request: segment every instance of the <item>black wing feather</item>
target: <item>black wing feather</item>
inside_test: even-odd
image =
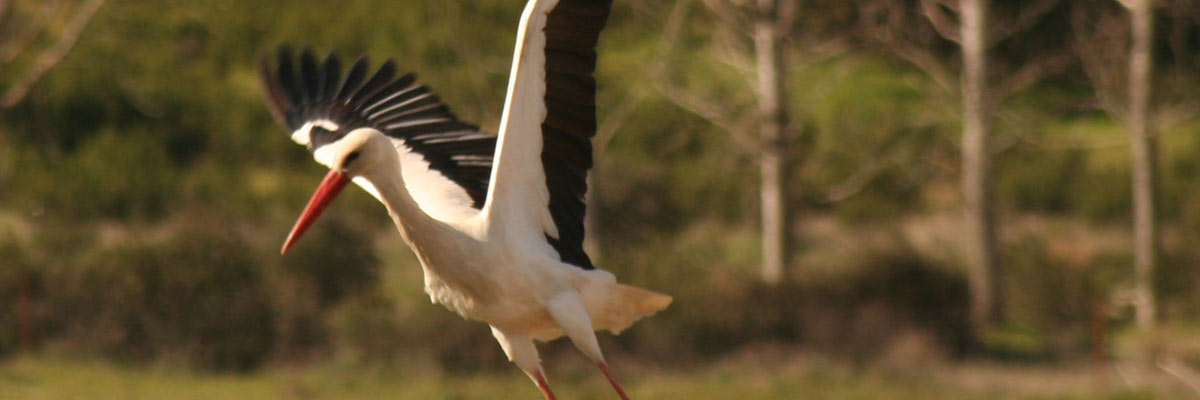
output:
[[[368,62],[366,57],[360,57],[352,66],[346,78],[341,84],[338,90],[336,97],[341,104],[345,104],[345,102],[350,96],[352,92],[358,90],[364,79],[368,70]]]
[[[270,107],[278,119],[292,130],[298,129],[307,122],[322,119],[331,120],[339,126],[338,132],[322,132],[319,138],[314,132],[309,145],[312,150],[360,127],[371,127],[402,141],[414,152],[423,156],[433,170],[437,171],[464,189],[471,199],[473,207],[480,210],[486,199],[496,140],[495,136],[479,131],[477,127],[461,122],[429,88],[417,84],[414,76],[409,74],[396,78],[396,65],[389,59],[364,83],[369,68],[365,58],[359,58],[342,79],[339,58],[332,53],[319,65],[311,49],[304,49],[299,58],[299,75],[290,49],[282,47],[278,50],[275,70],[264,57],[260,71]]]
[[[596,65],[596,46],[600,32],[606,25],[611,6],[611,0],[561,0],[550,13],[544,31],[546,35],[545,56],[546,89],[544,101],[548,112],[542,124],[543,149],[541,158],[550,195],[549,211],[558,231],[557,239],[547,235],[547,239],[560,255],[562,261],[586,269],[594,269],[593,263],[583,249],[585,204],[588,171],[593,165],[591,138],[596,134],[595,80],[593,76]]]
[[[301,105],[305,107],[312,106],[318,99],[319,76],[318,76],[316,59],[310,48],[306,48],[302,51],[301,58],[300,68],[302,83],[301,91],[304,95]]]
[[[351,103],[355,112],[365,106],[368,100],[376,94],[385,89],[392,82],[397,70],[396,66],[392,60],[387,60],[367,82],[352,97]]]
[[[318,87],[317,99],[322,99],[327,98],[336,99],[336,91],[341,76],[340,63],[337,57],[334,53],[330,53],[325,60],[321,69],[320,81]],[[336,104],[336,102],[324,105],[328,107]]]

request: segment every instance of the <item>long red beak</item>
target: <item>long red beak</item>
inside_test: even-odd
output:
[[[285,254],[288,250],[305,232],[317,218],[345,187],[351,181],[342,174],[336,170],[330,170],[316,190],[282,246],[281,254]]]

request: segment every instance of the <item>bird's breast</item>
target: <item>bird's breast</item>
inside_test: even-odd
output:
[[[425,280],[425,289],[432,301],[468,319],[485,322],[495,326],[506,326],[527,330],[535,328],[539,330],[552,329],[551,319],[545,308],[544,302],[546,295],[560,285],[545,281],[545,274],[536,274],[531,266],[501,255],[495,255],[490,259],[422,257]]]
[[[445,242],[425,243],[413,242],[412,247],[422,265],[425,281],[425,289],[433,302],[441,304],[462,315],[468,317],[479,307],[496,301],[498,296],[496,285],[489,277],[488,268],[484,261],[472,256],[469,252]]]

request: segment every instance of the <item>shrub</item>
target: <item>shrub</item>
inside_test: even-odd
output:
[[[339,353],[357,363],[370,364],[387,364],[399,357],[410,345],[402,337],[401,332],[412,328],[402,325],[394,302],[376,289],[345,302],[333,315],[332,327],[337,337]]]
[[[331,210],[311,230],[284,258],[270,256],[279,263],[270,279],[275,307],[280,311],[276,322],[279,336],[276,345],[277,356],[284,359],[302,359],[329,354],[335,339],[329,315],[337,312],[339,305],[363,293],[369,294],[378,289],[380,276],[380,262],[374,251],[372,232],[356,224],[342,213]],[[340,329],[358,318],[379,318],[378,322],[394,317],[389,315],[367,316],[361,315],[349,321],[339,321]],[[350,312],[385,311],[381,306],[355,310]]]
[[[34,311],[31,301],[38,276],[26,254],[25,249],[18,243],[16,238],[10,236],[0,236],[0,259],[6,265],[0,269],[0,356],[8,354],[22,347],[32,345]]]
[[[803,317],[807,344],[861,361],[868,361],[884,355],[895,339],[912,331],[927,335],[939,353],[950,356],[961,356],[974,347],[975,342],[969,317],[969,295],[965,278],[954,270],[923,259],[909,248],[901,246],[896,248],[868,249],[856,266],[846,266],[847,273],[835,274],[811,283]]]
[[[1090,324],[1093,317],[1093,302],[1103,299],[1118,282],[1128,282],[1130,260],[1123,255],[1101,254],[1088,263],[1073,262],[1049,250],[1046,237],[1028,236],[1020,239],[1005,249],[1005,272],[1002,279],[1006,296],[1004,305],[1009,323],[1013,324],[1008,333],[1018,333],[1022,336],[1048,341],[1040,346],[1044,354],[1009,354],[1023,357],[1058,358],[1087,353],[1090,342]]]
[[[27,173],[15,176],[15,186],[24,189],[17,193],[28,197],[26,203],[64,217],[99,217],[120,219],[161,217],[165,213],[168,201],[176,196],[176,172],[160,142],[148,134],[106,131],[88,139],[75,153],[57,157],[46,156],[42,160],[32,156],[23,159]]]
[[[1025,211],[1046,212],[1058,213],[1068,211],[1074,204],[1075,187],[1079,177],[1086,175],[1086,154],[1081,150],[1075,149],[1060,151],[1049,151],[1022,147],[1015,150],[1013,154],[1001,158],[1000,170],[997,174],[997,197],[1004,207]]]
[[[75,265],[60,264],[46,272],[46,290],[56,294],[48,300],[53,311],[48,324],[67,341],[69,346],[123,360],[175,359],[200,368],[219,370],[247,370],[260,365],[268,357],[275,334],[270,299],[253,254],[236,232],[201,223],[192,225],[162,243],[134,241],[95,251]]]
[[[688,364],[699,358],[718,357],[751,345],[765,342],[784,343],[813,349],[857,361],[868,361],[883,357],[897,340],[914,332],[924,337],[939,353],[949,356],[962,356],[975,345],[968,314],[969,298],[964,278],[953,270],[922,258],[906,247],[889,244],[885,247],[864,250],[849,265],[837,265],[832,272],[811,272],[801,279],[770,287],[747,276],[725,271],[714,271],[697,280],[678,280],[670,286],[676,299],[671,308],[649,320],[642,322],[616,340],[622,347],[664,362]]]
[[[380,261],[374,252],[372,232],[357,227],[339,214],[331,213],[320,221],[304,239],[306,243],[297,246],[283,258],[283,263],[286,271],[295,278],[305,281],[312,287],[318,306],[324,309],[334,305],[353,294],[373,287],[378,284],[380,272]]]

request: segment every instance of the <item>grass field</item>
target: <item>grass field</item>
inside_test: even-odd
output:
[[[1166,374],[1132,376],[1115,368],[1094,369],[981,363],[950,364],[936,363],[918,366],[858,368],[807,357],[788,357],[788,361],[761,361],[761,356],[741,356],[709,365],[670,370],[632,365],[618,371],[631,397],[639,399],[1131,399],[1192,399],[1198,394]],[[207,374],[167,367],[125,367],[97,361],[84,361],[42,356],[23,356],[0,362],[0,399],[164,399],[540,399],[535,387],[517,371],[462,374],[452,374],[414,369],[369,369],[328,365],[302,368],[272,368],[253,374]],[[616,399],[600,374],[584,365],[570,365],[550,373],[551,382],[561,399]]]

